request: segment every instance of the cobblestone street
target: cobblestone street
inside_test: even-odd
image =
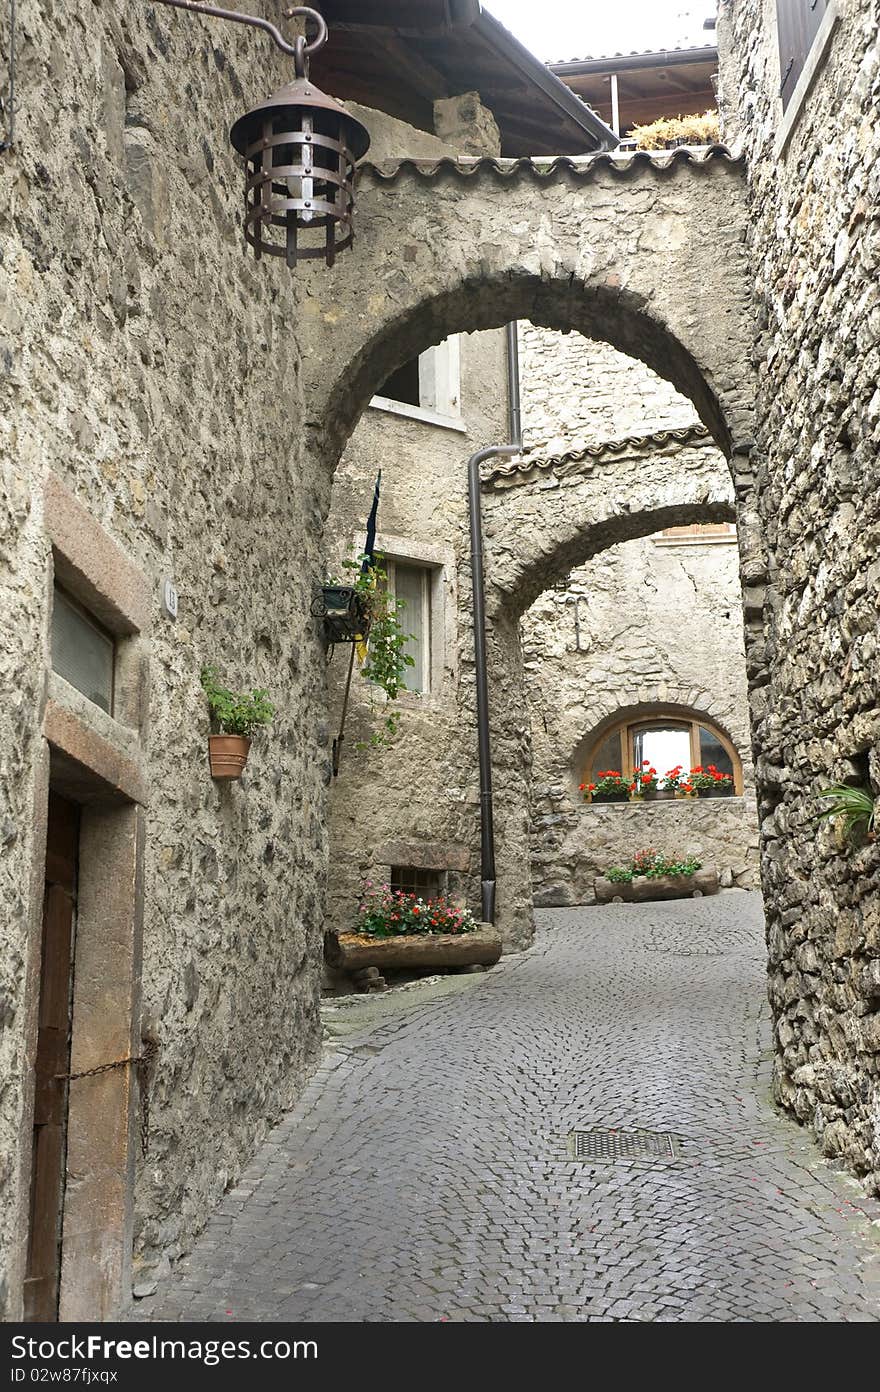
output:
[[[770,1105],[761,902],[758,895],[730,892],[698,901],[540,912],[538,945],[485,975],[447,978],[428,1000],[422,987],[331,1009],[328,1018],[341,1023],[308,1090],[215,1213],[193,1252],[130,1317],[155,1320],[544,1321],[617,1320],[876,1320],[880,1315],[880,1205],[823,1161],[807,1135]],[[676,1158],[650,1161],[572,1161],[566,1148],[569,1131],[596,1128],[647,1129],[677,1138]]]

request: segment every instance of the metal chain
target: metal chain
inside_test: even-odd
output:
[[[146,1158],[149,1140],[149,1086],[151,1078],[151,1069],[160,1051],[160,1045],[152,1041],[143,1041],[143,1053],[137,1056],[131,1056],[76,1072],[55,1074],[56,1080],[72,1081],[105,1073],[133,1065],[137,1071],[141,1108],[141,1143],[142,1155]]]

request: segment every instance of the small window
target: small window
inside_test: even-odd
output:
[[[389,883],[392,890],[417,895],[426,899],[434,899],[440,895],[440,872],[411,866],[392,866]]]
[[[680,765],[683,769],[713,765],[721,772],[730,774],[734,780],[734,792],[742,794],[742,767],[733,745],[722,732],[680,708],[658,709],[655,715],[640,714],[617,722],[600,735],[590,751],[582,769],[583,781],[596,781],[598,774],[606,770],[619,771],[627,780],[646,762],[658,770],[661,777],[665,772]]]
[[[827,9],[827,0],[777,0],[777,12],[780,67],[780,94],[784,111],[788,107]]]
[[[383,385],[379,394],[391,400],[412,405],[417,407],[421,405],[419,381],[419,359],[413,359],[397,369]]]
[[[663,772],[678,766],[686,768],[690,766],[691,748],[691,730],[680,723],[657,720],[645,725],[633,727],[633,768],[641,768],[645,762]]]
[[[621,731],[617,730],[612,734],[606,737],[595,750],[592,763],[594,769],[622,771],[624,763],[621,751]]]
[[[454,335],[401,366],[384,383],[378,395],[390,401],[413,407],[437,415],[456,418],[460,416],[460,348],[458,335]]]
[[[389,587],[396,599],[403,602],[405,606],[399,617],[401,625],[408,637],[403,651],[413,659],[413,666],[405,668],[404,683],[407,690],[422,693],[430,691],[431,673],[431,600],[433,572],[431,568],[403,561],[387,560],[386,565]]]
[[[699,732],[700,763],[706,766],[714,764],[719,771],[735,777],[735,768],[729,751],[718,734],[704,725],[700,725]]]
[[[53,670],[71,685],[108,714],[112,713],[115,648],[114,640],[84,608],[56,586],[54,592],[51,638],[51,663]]]

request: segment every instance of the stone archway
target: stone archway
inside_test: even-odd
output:
[[[622,460],[597,479],[574,480],[572,489],[551,494],[533,486],[517,489],[515,498],[503,495],[487,508],[487,585],[490,596],[488,642],[497,842],[498,920],[507,941],[519,947],[529,942],[532,926],[530,807],[531,748],[520,626],[521,615],[539,594],[567,576],[569,571],[609,548],[670,527],[699,522],[731,520],[734,515],[729,480],[719,476],[719,457],[713,450],[714,462],[690,475],[684,470],[671,485],[666,469],[645,467],[646,461]]]
[[[736,520],[733,492],[725,461],[717,449],[678,445],[673,441],[649,452],[631,447],[610,460],[583,459],[561,464],[548,475],[521,474],[518,485],[502,469],[485,478],[483,502],[486,560],[487,607],[491,613],[508,607],[518,618],[543,590],[608,547],[673,526]]]
[[[501,326],[513,318],[584,334],[641,360],[691,400],[716,447],[711,467],[693,449],[672,489],[644,459],[616,458],[613,469],[565,481],[569,507],[562,527],[551,521],[535,529],[531,550],[521,545],[523,492],[518,503],[487,498],[487,580],[490,591],[490,663],[493,676],[493,736],[498,783],[499,920],[509,944],[520,945],[530,938],[532,917],[528,862],[528,735],[522,723],[522,679],[518,619],[530,600],[572,567],[610,545],[669,526],[737,518],[744,544],[754,552],[755,532],[749,525],[753,400],[750,293],[743,253],[744,190],[738,163],[719,153],[698,161],[682,152],[656,159],[560,161],[543,171],[529,162],[462,161],[428,166],[411,161],[362,171],[359,247],[334,270],[340,298],[358,309],[344,318],[303,301],[309,349],[301,364],[312,450],[332,469],[368,401],[395,368],[451,334]],[[763,571],[758,551],[753,569],[757,579]]]
[[[357,307],[345,316],[326,310],[307,294],[303,307],[307,347],[302,372],[314,447],[333,464],[374,391],[398,366],[452,333],[494,328],[516,318],[601,340],[642,361],[689,397],[737,475],[746,473],[753,442],[753,391],[751,292],[745,256],[746,196],[741,163],[718,150],[700,159],[681,149],[672,156],[639,155],[622,161],[603,156],[552,162],[465,160],[431,163],[409,160],[360,170],[358,246],[333,271],[338,300]]]

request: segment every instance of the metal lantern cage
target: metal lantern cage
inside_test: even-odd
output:
[[[328,40],[327,22],[310,7],[294,7],[284,12],[286,18],[302,17],[317,29],[312,40],[299,35],[291,45],[268,20],[192,0],[159,0],[163,5],[257,27],[268,33],[278,47],[294,59],[295,78],[232,125],[229,140],[245,162],[244,236],[259,260],[264,254],[284,258],[292,270],[299,260],[322,257],[332,267],[338,253],[353,244],[354,187],[356,163],[370,147],[369,131],[337,101],[319,90],[308,78],[309,57]]]
[[[229,135],[233,146],[245,159],[245,237],[259,259],[264,254],[285,257],[290,269],[301,259],[323,257],[331,267],[337,254],[353,242],[354,180],[356,161],[367,151],[370,141],[366,128],[333,99],[311,84],[306,72],[308,46],[300,38],[296,58],[297,78],[235,122]]]

